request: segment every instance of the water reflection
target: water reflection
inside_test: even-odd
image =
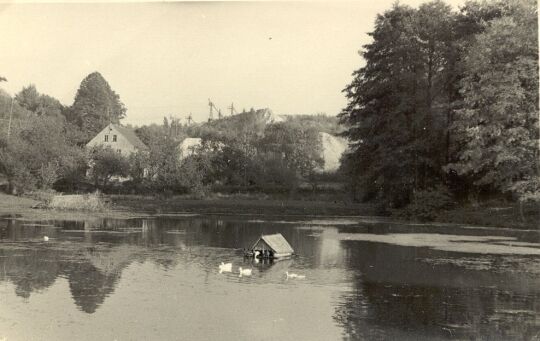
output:
[[[451,257],[458,260],[466,255],[423,249],[391,246],[377,243],[343,242],[343,247],[348,250],[348,266],[354,270],[353,289],[343,294],[340,304],[336,308],[336,320],[345,326],[347,335],[352,339],[403,339],[428,340],[449,338],[502,340],[515,339],[530,339],[538,335],[540,328],[537,318],[540,311],[539,298],[539,278],[525,273],[510,273],[484,270],[471,270],[451,264],[433,266],[427,259]],[[478,256],[494,263],[503,263],[503,256]]]
[[[241,254],[241,249],[249,246],[260,234],[280,231],[269,227],[254,228],[253,224],[217,218],[180,220],[166,217],[157,219],[125,220],[98,219],[82,221],[63,221],[29,222],[13,219],[0,220],[0,235],[3,242],[0,252],[0,281],[8,280],[15,284],[17,296],[28,298],[33,291],[40,291],[52,285],[57,277],[67,278],[74,303],[85,313],[94,313],[107,297],[112,294],[123,270],[135,261],[142,262],[148,260],[165,270],[173,269],[179,263],[178,254],[185,253],[198,257],[205,257],[208,248],[221,248],[235,251],[236,258]],[[300,233],[291,230],[284,233],[285,237],[306,251],[306,255],[312,254],[315,248],[310,245],[316,240],[303,238]],[[271,268],[272,262],[262,261],[255,264],[262,272]],[[49,236],[51,243],[40,242],[45,235]],[[289,263],[285,260],[279,268]]]
[[[54,221],[30,222],[11,218],[0,220],[0,282],[13,284],[13,292],[1,291],[8,297],[1,311],[0,327],[6,328],[20,309],[8,298],[11,294],[22,299],[36,318],[47,319],[47,308],[32,300],[32,295],[37,294],[47,297],[51,288],[61,288],[61,281],[66,281],[69,292],[58,298],[63,304],[68,299],[84,314],[104,316],[127,317],[136,309],[144,309],[149,325],[158,325],[164,338],[171,339],[178,331],[192,328],[200,322],[179,314],[180,307],[228,320],[232,328],[230,332],[192,330],[194,339],[206,339],[217,335],[223,339],[253,338],[253,332],[273,332],[278,339],[396,339],[430,340],[435,339],[531,339],[540,335],[540,271],[534,271],[540,264],[540,257],[529,256],[466,254],[338,238],[343,233],[429,232],[426,226],[408,227],[370,221],[365,223],[297,220],[284,221],[277,218],[273,221],[225,216],[201,216],[189,217],[163,216],[149,219],[118,220]],[[257,262],[243,258],[242,248],[249,247],[260,235],[280,232],[300,255],[292,259],[275,262]],[[146,338],[156,335],[154,329],[142,330],[120,323],[114,336]],[[238,277],[237,273],[219,274],[217,266],[221,261],[234,263],[233,272],[240,266],[254,268],[253,277]],[[538,233],[510,231],[503,235],[511,235],[523,242],[537,242]],[[444,227],[435,232],[472,235],[476,230]],[[283,273],[290,270],[307,275],[304,281],[287,280]],[[58,318],[74,323],[73,330],[85,317],[70,317],[60,314]],[[169,321],[151,320],[152,313],[158,316],[171,308]],[[88,327],[103,337],[113,337],[96,324]],[[125,308],[115,301],[114,296],[124,297]],[[178,306],[167,308],[171,301],[183,300]],[[114,311],[105,308],[109,299],[115,307]],[[16,327],[10,327],[12,335],[23,332]],[[264,304],[264,315],[253,303]],[[42,241],[45,235],[51,237],[49,242]],[[243,328],[242,321],[253,321]],[[62,338],[59,333],[50,337]]]

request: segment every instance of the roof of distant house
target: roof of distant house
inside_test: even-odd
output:
[[[144,149],[148,148],[147,147],[138,137],[132,129],[115,124],[109,124],[112,126],[126,138],[131,144],[137,148]]]

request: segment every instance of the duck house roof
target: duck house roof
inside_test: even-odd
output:
[[[274,252],[279,253],[293,253],[294,251],[290,244],[287,241],[280,233],[269,235],[264,235],[259,238],[253,245],[252,249],[255,249],[260,242],[262,241],[268,245]]]

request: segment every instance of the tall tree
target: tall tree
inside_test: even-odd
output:
[[[415,33],[417,37],[420,59],[422,63],[422,79],[425,102],[423,106],[419,106],[419,110],[423,109],[425,125],[422,129],[429,141],[438,141],[441,135],[445,135],[445,143],[428,143],[426,153],[432,160],[432,173],[442,172],[441,165],[449,161],[450,155],[450,130],[452,103],[456,100],[457,92],[454,80],[457,74],[456,64],[457,50],[454,28],[456,18],[450,7],[442,1],[438,0],[421,5],[415,15]]]
[[[422,5],[417,9],[395,4],[392,9],[378,16],[372,36],[373,42],[365,46],[362,55],[366,62],[365,66],[354,73],[353,82],[344,90],[350,102],[340,115],[341,121],[349,126],[345,134],[353,143],[353,150],[344,160],[354,183],[359,184],[369,196],[377,196],[382,202],[395,207],[405,205],[414,199],[416,191],[432,188],[443,182],[445,174],[443,168],[450,158],[450,129],[452,107],[458,94],[455,82],[458,73],[455,25],[456,15],[447,4],[437,0]]]
[[[347,106],[340,115],[341,121],[349,127],[345,133],[352,143],[352,150],[347,159],[346,166],[354,182],[360,185],[366,193],[378,196],[383,201],[393,201],[395,205],[403,204],[418,181],[419,165],[422,161],[419,148],[421,144],[416,142],[423,126],[422,115],[416,115],[419,103],[424,103],[419,78],[422,68],[414,32],[415,11],[407,6],[395,4],[392,9],[377,17],[374,30],[371,34],[373,42],[365,46],[361,54],[366,61],[366,65],[353,73],[354,78],[351,84],[344,90],[349,101]]]
[[[505,191],[514,191],[520,196],[529,196],[533,192],[540,192],[538,181],[539,174],[538,85],[538,27],[535,1],[516,0],[507,2],[505,7],[501,9],[502,16],[488,23],[484,31],[476,36],[466,54],[464,66],[466,76],[460,82],[464,102],[463,107],[456,111],[456,120],[454,130],[460,144],[459,159],[449,167],[472,180],[475,186],[485,186]]]
[[[30,111],[35,112],[39,104],[39,94],[34,84],[30,84],[29,86],[23,88],[19,93],[15,95],[15,100],[24,108]]]
[[[83,163],[75,160],[80,159],[82,150],[69,144],[65,137],[64,121],[60,118],[30,115],[26,120],[19,120],[13,125],[11,137],[0,142],[0,173],[5,175],[11,188],[19,190],[31,189],[35,184],[41,188],[49,188],[59,179],[69,174],[74,167],[70,165]]]
[[[18,102],[20,106],[34,113],[38,116],[45,115],[60,118],[63,110],[63,105],[56,99],[50,96],[44,94],[40,94],[36,89],[35,85],[32,84],[24,88],[15,96],[15,100]]]
[[[88,75],[81,83],[76,95],[74,102],[69,111],[68,119],[79,126],[85,137],[88,140],[110,123],[119,123],[120,120],[125,117],[126,109],[119,96],[113,91],[108,83],[99,72],[95,72]]]

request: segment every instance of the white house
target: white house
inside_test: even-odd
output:
[[[112,123],[107,126],[85,145],[89,148],[97,146],[102,146],[109,147],[113,150],[116,151],[124,156],[129,156],[130,154],[139,150],[146,150],[147,148],[145,144],[138,138],[133,130]]]
[[[179,145],[180,157],[182,159],[188,156],[195,154],[197,151],[197,149],[201,148],[202,144],[202,139],[200,138],[190,138],[188,137],[183,140]]]
[[[181,142],[178,147],[179,156],[180,160],[192,155],[207,151],[211,149],[215,151],[223,150],[221,149],[225,146],[222,142],[212,143],[204,147],[202,138],[192,138],[188,137]],[[205,147],[208,149],[204,150],[201,148]]]

